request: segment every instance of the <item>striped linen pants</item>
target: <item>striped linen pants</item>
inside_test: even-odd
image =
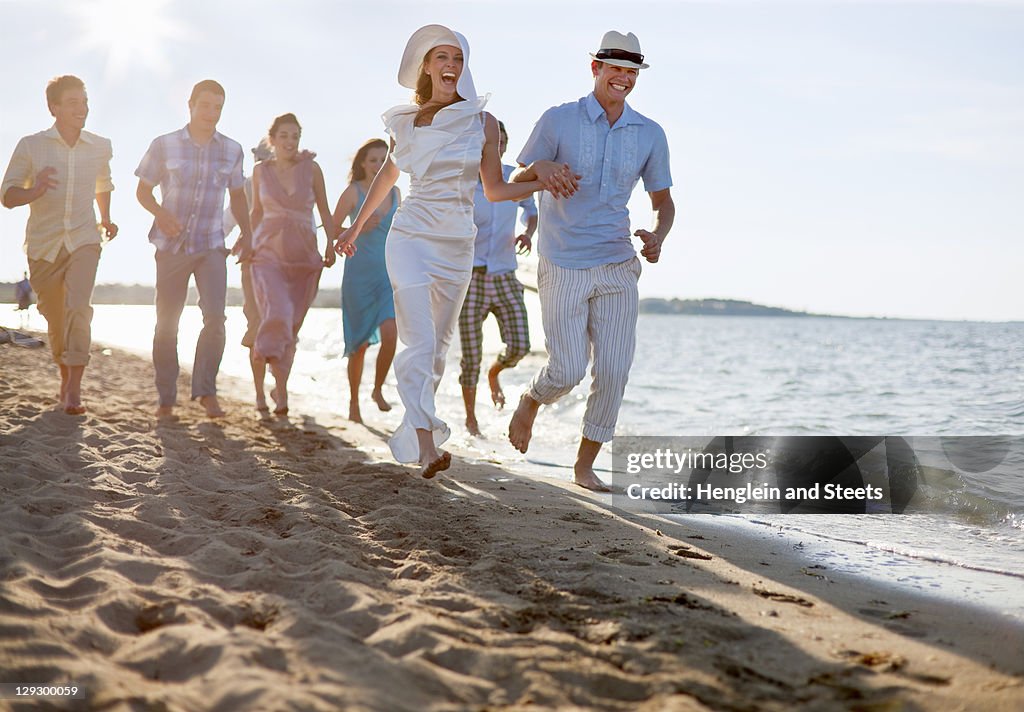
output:
[[[636,257],[626,261],[582,269],[562,268],[541,256],[538,271],[538,285],[548,361],[531,382],[528,395],[541,404],[551,404],[567,394],[584,378],[589,361],[593,358],[592,382],[581,429],[583,438],[598,442],[609,442],[612,438],[634,354],[638,303],[637,283],[642,267]]]

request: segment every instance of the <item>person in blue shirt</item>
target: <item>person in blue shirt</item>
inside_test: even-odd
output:
[[[627,201],[640,178],[653,206],[653,228],[632,231],[643,243],[640,253],[649,263],[656,263],[674,219],[668,146],[663,128],[625,103],[639,79],[639,70],[648,68],[635,35],[609,31],[592,57],[593,92],[577,101],[554,107],[543,113],[517,160],[521,166],[512,180],[540,180],[545,188],[574,193],[567,199],[553,200],[543,193],[540,201],[538,282],[548,359],[521,399],[508,429],[511,444],[525,454],[539,406],[557,401],[582,380],[593,353],[593,380],[581,429],[582,436],[574,466],[574,483],[590,490],[609,491],[593,471],[593,464],[602,444],[612,439],[633,356],[638,308],[637,282],[642,268],[633,247]],[[567,164],[572,172],[559,170]]]
[[[27,326],[28,320],[29,309],[33,302],[35,296],[27,272],[25,272],[22,280],[15,285],[16,294],[17,310],[21,312],[21,325],[23,329]]]
[[[502,370],[513,367],[530,351],[529,327],[523,286],[516,277],[516,253],[528,254],[532,248],[532,237],[537,227],[537,207],[532,195],[520,201],[490,202],[485,197],[482,184],[478,182],[474,198],[474,220],[477,230],[474,246],[474,263],[472,277],[459,317],[459,331],[462,354],[460,381],[466,412],[466,427],[471,435],[480,436],[475,410],[476,391],[482,360],[482,326],[488,315],[493,313],[498,322],[501,338],[505,348],[488,370],[488,381],[492,401],[499,410],[506,403],[498,375]],[[508,137],[504,124],[499,120],[499,157],[505,153]],[[517,208],[522,208],[525,225],[524,231],[516,235]],[[502,164],[503,175],[507,181],[516,167]]]

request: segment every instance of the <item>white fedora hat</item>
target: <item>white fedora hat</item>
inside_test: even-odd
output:
[[[599,50],[589,55],[594,59],[615,66],[638,69],[645,69],[650,66],[645,63],[638,38],[631,32],[624,35],[616,31],[607,31],[603,37]]]
[[[477,95],[469,67],[469,49],[468,42],[462,34],[438,24],[432,24],[422,27],[414,32],[408,41],[404,52],[398,74],[399,85],[415,90],[422,69],[423,61],[427,53],[434,48],[443,45],[460,47],[464,58],[463,68],[457,83],[457,93],[465,100],[477,99]]]

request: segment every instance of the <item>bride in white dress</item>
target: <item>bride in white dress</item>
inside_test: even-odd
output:
[[[471,276],[474,244],[473,197],[478,173],[489,201],[519,200],[546,187],[559,196],[571,195],[568,166],[563,168],[563,176],[547,187],[539,181],[507,184],[503,178],[498,150],[499,131],[495,117],[482,111],[488,97],[478,97],[468,68],[469,48],[464,36],[441,25],[426,25],[415,32],[407,43],[398,76],[400,85],[416,90],[415,103],[393,107],[382,116],[391,140],[390,151],[351,227],[342,233],[336,247],[339,254],[353,254],[357,237],[366,221],[394,186],[401,170],[410,174],[410,193],[396,213],[386,242],[386,262],[394,294],[398,337],[406,347],[394,361],[399,393],[405,407],[404,419],[388,443],[398,462],[419,463],[423,477],[429,478],[450,466],[451,455],[437,448],[450,436],[448,425],[435,414],[435,393],[444,372],[446,355]]]

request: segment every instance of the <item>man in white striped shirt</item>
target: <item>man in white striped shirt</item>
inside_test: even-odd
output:
[[[108,239],[117,236],[117,226],[110,219],[110,194],[113,189],[110,170],[111,141],[84,130],[89,105],[83,81],[71,74],[52,79],[46,89],[47,105],[56,122],[50,129],[20,139],[0,186],[0,196],[5,207],[30,206],[25,242],[31,284],[38,296],[38,308],[47,320],[51,351],[61,373],[60,406],[69,415],[81,415],[87,411],[81,400],[81,383],[90,354],[92,309],[90,302],[100,255],[101,227]],[[100,211],[99,225],[93,207],[94,200]]]

